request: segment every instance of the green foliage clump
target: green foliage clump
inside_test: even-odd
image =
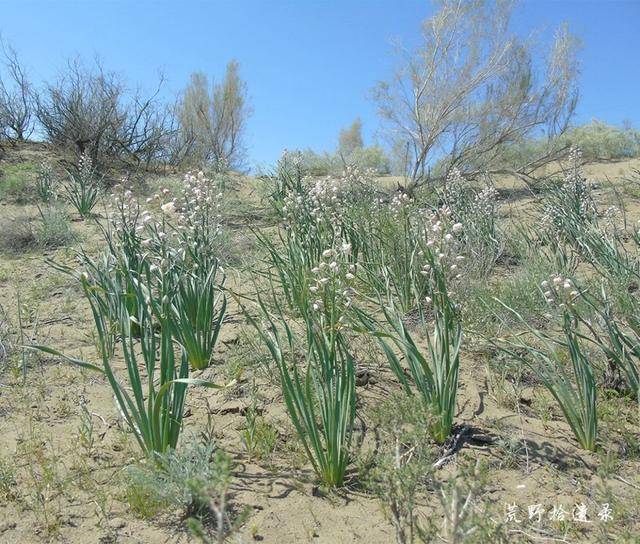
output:
[[[63,186],[66,199],[77,211],[81,218],[86,218],[90,216],[99,199],[100,193],[99,184],[100,180],[92,160],[88,155],[84,154],[80,157],[78,164],[77,169],[68,171],[68,182]]]
[[[108,251],[97,259],[82,252],[78,255],[85,269],[80,273],[64,265],[56,268],[78,279],[90,304],[98,337],[101,366],[65,356],[57,350],[44,346],[33,346],[41,351],[65,358],[70,363],[104,374],[113,390],[120,411],[144,453],[152,458],[176,447],[181,430],[188,385],[220,387],[206,380],[189,378],[190,366],[200,370],[209,364],[225,311],[225,299],[217,283],[218,259],[215,252],[216,240],[220,225],[215,199],[208,198],[214,188],[203,175],[186,177],[182,206],[183,212],[175,221],[188,227],[180,231],[172,225],[173,214],[177,212],[175,198],[161,206],[162,216],[157,222],[148,210],[143,211],[130,190],[115,198],[109,225],[103,229]],[[117,340],[122,352],[127,372],[119,372],[112,359]]]
[[[65,246],[74,241],[75,236],[71,228],[69,217],[65,210],[59,206],[52,205],[43,209],[39,209],[40,218],[35,228],[35,238],[37,246],[43,248],[52,248]]]
[[[0,171],[0,199],[17,203],[26,203],[32,199],[34,191],[34,181],[37,171],[37,166],[29,162],[24,162],[20,163],[3,165]]]
[[[506,164],[531,161],[548,153],[561,152],[561,150],[576,147],[582,151],[585,161],[597,161],[618,160],[638,157],[640,153],[640,131],[630,126],[619,127],[595,120],[589,123],[569,128],[565,133],[552,140],[531,138],[509,146],[504,155],[503,159]]]
[[[389,157],[379,145],[365,146],[363,142],[361,121],[357,118],[351,126],[340,131],[338,147],[335,152],[328,152],[318,153],[310,149],[299,152],[299,163],[304,172],[312,176],[341,175],[346,169],[353,168],[370,171],[377,175],[386,175],[390,173],[391,167]]]
[[[414,542],[423,529],[420,525],[417,510],[419,496],[427,491],[428,486],[433,484],[434,474],[434,453],[428,443],[428,435],[424,429],[424,419],[428,417],[422,404],[414,397],[394,396],[374,409],[373,416],[380,439],[380,444],[372,458],[365,463],[360,476],[366,489],[375,494],[381,502],[384,514],[393,525],[397,542],[401,544]]]
[[[142,513],[146,510],[140,499],[147,500],[159,510],[169,507],[178,508],[188,515],[203,513],[208,507],[211,500],[216,498],[228,488],[231,476],[231,460],[229,456],[217,448],[213,443],[204,444],[194,441],[182,448],[168,451],[154,462],[148,462],[144,465],[130,467],[126,472],[129,480],[127,495],[133,502],[132,506]]]
[[[262,417],[259,415],[255,406],[251,406],[246,413],[246,423],[241,435],[242,443],[250,459],[262,460],[269,456],[274,450],[278,436],[276,429]]]
[[[17,483],[15,476],[15,469],[13,464],[8,459],[0,458],[0,495],[5,501],[15,496]]]
[[[585,158],[589,160],[611,160],[637,157],[640,153],[640,131],[628,126],[622,128],[607,124],[598,120],[593,120],[589,123],[571,128],[561,137],[562,144],[578,147],[582,152]]]

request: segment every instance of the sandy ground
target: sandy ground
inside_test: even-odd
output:
[[[150,519],[139,519],[127,504],[127,466],[140,461],[135,442],[120,424],[108,384],[101,376],[88,373],[49,357],[29,355],[25,385],[15,356],[0,378],[0,543],[62,542],[67,543],[194,543],[185,528],[183,512],[164,512]],[[638,541],[629,536],[640,530],[640,452],[630,453],[628,443],[615,438],[618,428],[639,441],[637,413],[614,406],[602,426],[608,449],[615,453],[608,466],[606,453],[590,454],[580,450],[554,404],[538,388],[524,387],[516,391],[489,370],[486,350],[472,345],[465,350],[456,423],[466,429],[459,445],[458,461],[482,459],[488,468],[487,484],[473,503],[504,525],[504,534],[513,542],[589,542]],[[238,376],[238,384],[230,391],[190,390],[184,435],[202,432],[210,415],[217,440],[236,462],[230,500],[236,511],[249,506],[249,517],[230,541],[288,543],[393,543],[395,533],[379,499],[354,482],[338,493],[323,493],[315,486],[312,472],[296,448],[278,387],[253,363],[251,335],[235,307],[232,322],[225,328],[214,366],[204,372],[203,377],[219,381]],[[90,312],[75,282],[51,268],[48,259],[73,264],[73,249],[60,249],[49,253],[0,254],[0,303],[6,312],[9,332],[17,339],[17,307],[20,299],[25,339],[96,361]],[[258,462],[249,459],[241,440],[250,389],[254,383],[264,419],[278,432],[274,452]],[[374,361],[359,362],[375,378],[357,389],[362,402],[358,410],[367,426],[363,444],[354,456],[364,458],[374,439],[368,411],[399,388],[389,371]],[[599,182],[607,178],[620,181],[639,161],[588,166],[586,176]],[[418,498],[420,520],[432,520],[440,529],[444,518],[438,491]],[[552,507],[562,504],[569,514],[565,522],[529,520],[528,505],[543,504],[547,518]],[[73,227],[88,250],[99,248],[99,235],[94,227],[77,221]],[[89,449],[79,442],[83,402],[92,416],[94,443]],[[583,502],[589,507],[589,523],[571,520],[572,507]],[[34,213],[34,209],[0,203],[0,214]],[[435,479],[442,482],[456,473],[453,461],[436,471]],[[612,502],[614,522],[601,521],[597,516],[604,502]],[[242,290],[247,277],[230,274],[231,285]],[[632,215],[638,211],[638,201],[627,194],[624,198]],[[508,505],[516,505],[519,522],[507,519]],[[506,436],[519,446],[513,451],[501,446]],[[516,205],[524,208],[534,197],[522,194]],[[504,213],[513,213],[510,202]],[[510,188],[506,180],[499,188]]]

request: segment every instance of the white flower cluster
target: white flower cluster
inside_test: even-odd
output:
[[[610,206],[603,212],[604,223],[606,233],[609,234],[615,233],[618,229],[622,219],[623,219],[623,215],[620,209],[616,206]]]
[[[342,176],[347,186],[353,188],[357,185],[367,186],[365,187],[371,186],[372,183],[377,177],[375,169],[369,168],[362,169],[356,165],[347,165],[344,170]]]
[[[94,171],[93,165],[93,161],[87,152],[83,152],[78,161],[78,171],[79,175],[82,179],[89,180],[93,177]]]
[[[316,267],[312,268],[313,279],[309,286],[309,290],[315,298],[312,305],[314,311],[333,315],[332,309],[344,310],[351,307],[353,294],[352,284],[355,279],[357,266],[349,260],[352,249],[349,243],[344,242],[336,249],[332,248],[324,250],[320,261]],[[337,322],[344,323],[342,314]]]
[[[309,191],[310,207],[310,213],[317,223],[326,220],[335,225],[340,223],[344,215],[345,210],[349,205],[349,201],[351,185],[346,177],[337,178],[328,176],[315,182]]]
[[[453,168],[448,174],[446,178],[445,189],[443,199],[446,205],[452,206],[458,203],[462,203],[465,198],[465,181],[459,169]]]
[[[342,196],[344,179],[336,178],[328,176],[315,182],[309,191],[309,196],[313,204],[313,207],[317,209],[328,208],[334,208],[339,202],[339,197]]]
[[[300,220],[306,217],[317,224],[328,223],[336,227],[340,225],[354,197],[358,190],[358,186],[367,186],[362,175],[356,168],[348,168],[341,177],[328,176],[312,182],[308,190],[298,191],[288,191],[284,197],[282,211],[285,223],[290,226],[295,226],[305,222]],[[304,180],[309,183],[308,179]]]
[[[454,294],[452,288],[455,283],[463,277],[460,268],[465,259],[461,252],[461,242],[459,238],[462,231],[462,223],[457,223],[452,220],[450,209],[446,206],[433,213],[429,213],[423,227],[424,243],[418,253],[423,263],[419,272],[431,282],[434,282],[438,276],[435,274],[441,274],[447,285],[447,295],[451,298]],[[425,301],[429,306],[432,302],[431,297],[426,297]],[[431,289],[436,288],[433,283]]]
[[[415,202],[406,192],[396,192],[393,197],[389,205],[389,209],[391,213],[394,217],[398,218],[404,209]]]
[[[471,211],[474,215],[479,215],[483,217],[493,216],[495,213],[497,197],[498,197],[498,192],[493,186],[486,186],[481,192],[476,195],[472,204]]]
[[[221,211],[222,195],[217,184],[207,177],[201,171],[196,174],[190,172],[185,175],[180,208],[178,212],[178,228],[193,231],[205,225],[211,235],[219,235],[222,229],[222,216]]]
[[[151,219],[150,212],[142,210],[138,201],[128,187],[129,183],[125,176],[120,183],[114,186],[114,191],[110,196],[108,207],[108,213],[109,221],[117,235],[125,231],[134,232],[140,232],[143,228],[143,223]]]
[[[459,236],[463,229],[463,224],[452,221],[452,211],[445,206],[433,213],[429,214],[423,226],[424,234],[426,240],[425,247],[417,253],[427,261],[421,268],[421,275],[431,276],[434,267],[439,267],[449,279],[459,280],[461,276],[459,269],[461,262],[464,261],[464,256],[460,254],[460,245]]]
[[[303,193],[292,191],[288,191],[284,197],[282,211],[284,221],[287,226],[294,227],[301,223],[303,217],[309,216],[311,212],[307,196]]]
[[[470,189],[467,182],[459,170],[454,168],[447,176],[446,186],[443,196],[444,203],[451,208],[455,219],[464,223],[467,237],[472,244],[474,238],[484,241],[495,238],[494,230],[498,208],[497,202],[498,192],[493,186],[489,185],[476,194]]]
[[[545,299],[548,304],[557,304],[560,309],[573,305],[580,293],[579,292],[571,279],[563,277],[562,275],[555,275],[546,280],[541,283],[541,286],[544,291],[544,295]]]
[[[282,152],[280,159],[278,161],[278,169],[285,169],[291,166],[295,168],[299,168],[302,164],[302,155],[301,151],[297,150],[291,151],[285,148]]]
[[[38,175],[42,178],[51,181],[54,175],[52,163],[47,160],[40,162],[39,171]]]

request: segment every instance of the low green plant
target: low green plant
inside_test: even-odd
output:
[[[621,373],[625,383],[625,392],[640,399],[640,322],[633,314],[624,320],[617,316],[611,299],[602,284],[599,297],[583,289],[580,293],[580,298],[589,313],[582,311],[575,305],[569,305],[568,308],[576,322],[580,323],[586,331],[581,337],[592,343],[600,349],[606,358],[610,373]],[[614,382],[617,376],[608,376]]]
[[[17,490],[17,484],[14,464],[4,457],[0,457],[0,495],[4,500],[8,500],[15,498]]]
[[[514,358],[529,366],[556,400],[581,447],[589,451],[595,451],[598,427],[598,420],[596,407],[597,395],[597,386],[592,364],[583,346],[584,335],[578,330],[578,322],[568,307],[574,303],[578,294],[570,280],[557,276],[549,282],[544,282],[545,294],[551,301],[558,301],[561,307],[562,329],[562,339],[555,338],[549,333],[540,331],[532,326],[514,310],[505,307],[513,313],[523,327],[542,346],[539,347],[523,339],[522,335],[513,335],[509,338],[493,341],[494,344]],[[571,370],[567,372],[564,354],[569,356]]]
[[[252,405],[247,409],[245,417],[245,425],[241,435],[241,440],[250,460],[256,459],[261,460],[265,458],[271,454],[275,448],[278,435],[276,429],[262,418],[258,413],[256,407]]]
[[[192,440],[179,450],[169,450],[159,457],[157,463],[149,463],[130,467],[127,471],[128,480],[126,496],[131,506],[146,517],[151,517],[164,510],[171,508],[178,508],[188,517],[187,526],[192,533],[206,542],[224,542],[244,521],[249,513],[246,509],[236,515],[229,502],[229,489],[232,479],[232,459],[212,442],[204,443],[196,440]],[[208,527],[213,520],[213,538],[210,538]]]
[[[457,264],[458,260],[453,233],[461,229],[447,224],[448,214],[444,212],[433,215],[431,222],[434,226],[424,244],[416,249],[416,253],[422,257],[424,263],[421,269],[428,281],[428,296],[423,299],[415,299],[414,305],[419,326],[427,330],[420,337],[426,341],[426,349],[422,349],[409,330],[408,317],[396,306],[394,289],[390,286],[391,280],[386,277],[386,289],[378,293],[376,302],[383,315],[386,325],[380,328],[366,312],[358,312],[365,329],[378,339],[394,373],[409,395],[417,394],[432,417],[427,424],[434,440],[441,444],[451,435],[456,410],[462,329],[459,311],[451,296],[453,281],[457,279]],[[409,368],[407,374],[402,363],[403,358]]]
[[[220,271],[217,261],[210,270],[197,274],[188,272],[183,274],[177,286],[172,307],[173,315],[172,321],[175,328],[175,336],[186,352],[190,364],[194,369],[201,370],[209,367],[226,312],[227,300],[223,290],[224,276]]]
[[[78,442],[87,454],[91,454],[95,443],[95,437],[93,416],[87,407],[86,402],[82,402],[81,406],[80,423],[78,434]]]
[[[75,237],[70,225],[69,217],[64,209],[58,206],[49,205],[43,209],[39,207],[39,220],[36,224],[34,229],[35,233],[36,244],[40,247],[48,249],[67,245],[73,241]]]
[[[494,501],[483,502],[481,498],[486,492],[486,488],[489,482],[490,474],[485,463],[478,459],[475,463],[465,460],[457,461],[453,474],[440,486],[439,495],[443,521],[442,528],[438,536],[440,540],[450,543],[481,544],[488,542],[499,544],[506,544],[512,540],[502,520],[498,521]],[[421,537],[422,542],[429,542],[436,539],[432,532],[423,531]]]
[[[85,154],[80,157],[76,170],[67,170],[68,180],[63,186],[63,190],[67,200],[74,206],[81,218],[86,218],[90,217],[94,208],[98,201],[100,195],[99,180],[91,159],[88,155]]]
[[[501,277],[498,282],[481,280],[471,281],[465,286],[465,295],[461,311],[465,330],[487,336],[500,335],[505,328],[509,329],[518,323],[513,314],[505,309],[496,299],[500,300],[507,306],[513,309],[530,322],[538,321],[547,309],[544,299],[539,290],[539,278],[548,276],[555,270],[553,266],[545,257],[538,254],[527,256],[518,267]]]
[[[58,351],[44,346],[35,346],[39,350],[62,357],[72,363],[104,374],[112,388],[121,414],[132,431],[144,453],[150,456],[175,448],[181,429],[187,386],[193,384],[217,388],[221,387],[207,381],[189,378],[189,363],[186,351],[182,349],[179,356],[175,354],[171,306],[169,300],[175,264],[158,272],[160,280],[156,281],[151,266],[144,260],[144,265],[132,282],[135,292],[136,310],[133,316],[129,311],[128,296],[114,280],[112,276],[104,275],[98,279],[107,280],[106,284],[94,284],[86,274],[80,278],[85,295],[90,303],[98,336],[102,361],[102,367],[74,358],[67,357]],[[118,379],[111,359],[113,336],[111,325],[114,321],[118,323],[119,342],[126,365],[127,387]],[[153,293],[150,288],[151,284],[160,287],[160,293]],[[136,323],[136,335],[132,331],[132,323]]]
[[[451,435],[456,410],[462,329],[457,311],[454,304],[449,298],[446,292],[433,293],[429,310],[433,311],[433,329],[422,336],[427,340],[426,352],[415,341],[400,313],[391,305],[381,307],[390,331],[371,330],[373,334],[378,338],[394,372],[408,394],[418,394],[432,418],[428,423],[430,432],[434,440],[441,444]],[[389,338],[395,345],[408,365],[408,377],[405,372],[401,358],[389,343]]]
[[[30,162],[21,162],[14,164],[3,164],[0,173],[0,199],[21,204],[31,200],[33,196],[33,180],[36,170],[36,165]]]
[[[130,467],[127,471],[130,483],[137,488],[137,492],[145,496],[152,497],[154,502],[181,509],[187,515],[200,514],[207,509],[211,491],[220,482],[227,480],[231,475],[231,459],[213,444],[203,444],[196,440],[190,440],[186,446],[178,450],[171,449],[158,457],[157,463],[147,463],[143,465]]]
[[[423,529],[418,516],[418,503],[420,495],[426,492],[433,483],[435,470],[433,466],[434,458],[433,452],[427,441],[428,435],[424,429],[424,420],[430,416],[424,413],[424,408],[416,398],[396,395],[385,401],[373,411],[373,415],[378,443],[372,458],[366,462],[361,477],[364,486],[378,497],[382,504],[383,511],[394,527],[396,542],[400,544],[414,543],[419,537]]]
[[[46,162],[41,163],[36,179],[36,193],[38,197],[42,202],[48,203],[56,198],[56,182],[52,166],[50,163],[45,161]]]
[[[98,351],[102,360],[100,366],[65,356],[50,347],[34,346],[39,350],[63,357],[68,361],[84,368],[103,373],[111,386],[120,412],[145,454],[152,458],[176,448],[180,434],[188,384],[214,388],[222,387],[208,381],[189,378],[190,362],[196,368],[204,368],[209,362],[225,312],[226,301],[215,281],[218,265],[213,253],[218,217],[200,217],[196,212],[176,220],[182,224],[195,220],[207,222],[205,226],[195,230],[196,241],[186,248],[189,239],[175,234],[179,230],[171,222],[176,211],[175,199],[163,204],[161,220],[154,220],[149,211],[141,209],[131,191],[125,190],[121,196],[114,197],[115,209],[103,230],[108,252],[95,259],[82,252],[78,255],[85,268],[81,275],[68,267],[54,265],[60,270],[78,278],[91,307],[98,341]],[[188,186],[199,199],[202,192],[191,183],[206,185],[208,181],[202,176],[187,178]],[[119,373],[112,359],[117,343],[122,353],[126,371]],[[200,208],[190,201],[197,213]],[[84,170],[91,167],[83,163]]]

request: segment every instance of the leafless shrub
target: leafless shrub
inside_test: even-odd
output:
[[[121,78],[115,73],[106,71],[98,61],[91,68],[76,59],[67,63],[66,68],[53,83],[47,83],[36,96],[36,114],[47,140],[58,147],[74,151],[78,156],[87,154],[97,166],[115,162],[120,162],[137,167],[149,168],[154,160],[160,160],[163,156],[172,122],[170,109],[161,104],[158,98],[163,82],[163,77],[154,92],[149,96],[144,96],[141,91],[130,92]]]
[[[3,73],[0,73],[0,146],[3,140],[11,142],[23,141],[29,137],[33,129],[32,115],[33,111],[31,85],[25,69],[19,59],[16,51],[10,46],[4,43],[0,36],[0,51],[4,68]]]
[[[19,215],[14,217],[6,217],[0,220],[0,251],[13,253],[26,250],[35,246],[36,242],[36,236],[31,218],[26,215]]]
[[[540,74],[536,68],[540,63],[534,60],[534,44],[529,40],[522,40],[511,34],[509,28],[513,5],[511,0],[488,1],[480,0],[443,0],[439,11],[422,25],[422,44],[416,52],[402,51],[403,64],[390,81],[379,84],[373,93],[394,148],[406,165],[407,186],[413,187],[438,177],[445,177],[454,166],[467,175],[482,172],[502,171],[513,173],[525,179],[537,168],[553,158],[553,153],[546,152],[525,164],[504,164],[504,152],[509,146],[542,131],[550,137],[563,133],[574,111],[577,99],[575,54],[576,42],[564,27],[558,30],[544,69]]]

